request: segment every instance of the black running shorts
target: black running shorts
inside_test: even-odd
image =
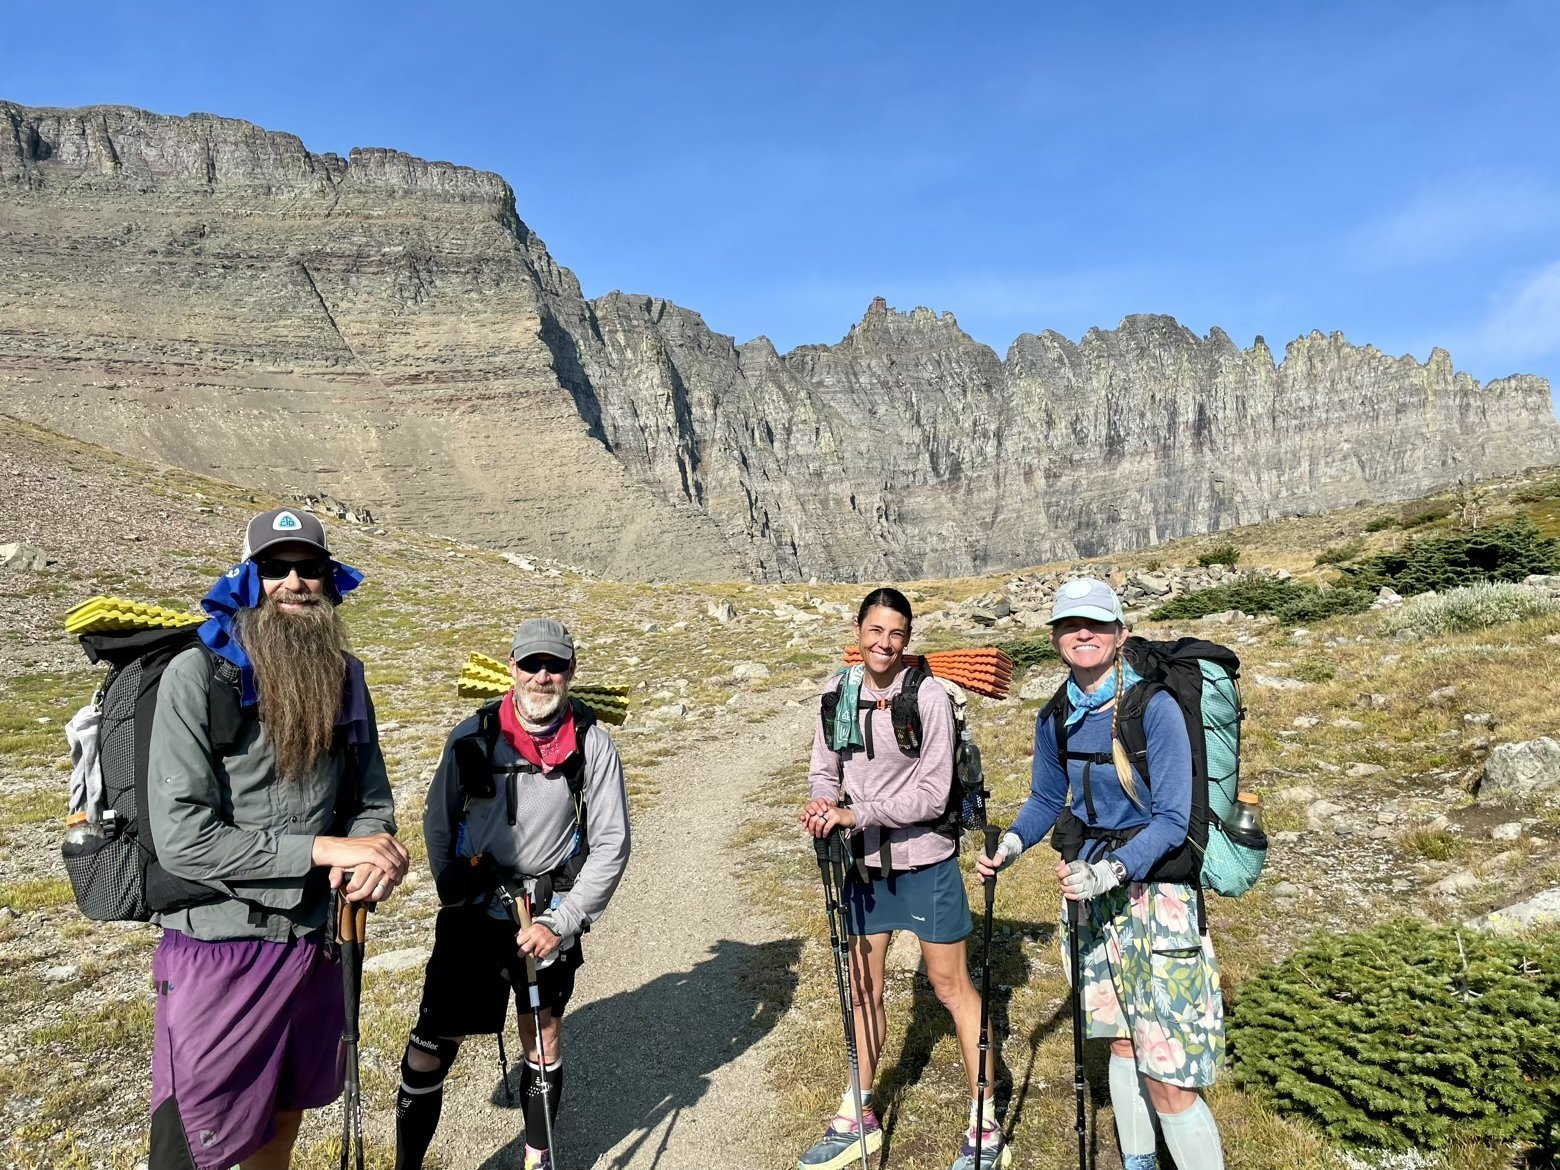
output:
[[[434,948],[428,964],[416,1029],[417,1034],[429,1038],[499,1033],[504,1027],[509,994],[513,993],[521,1019],[531,1014],[525,964],[516,947],[517,928],[491,916],[481,907],[441,908],[436,919]],[[537,973],[541,1007],[555,1016],[561,1016],[574,988],[576,970],[584,961],[578,940]]]

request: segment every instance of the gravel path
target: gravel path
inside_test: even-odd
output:
[[[804,709],[788,707],[762,723],[745,723],[656,767],[653,778],[662,791],[651,809],[636,819],[630,866],[603,922],[585,938],[587,958],[564,1025],[566,1094],[555,1139],[565,1158],[559,1170],[650,1168],[682,1170],[783,1165],[767,1126],[775,1111],[765,1066],[769,1033],[789,1006],[801,941],[784,937],[777,922],[751,908],[735,881],[737,858],[721,844],[743,820],[748,793],[805,751],[810,720]],[[499,1106],[498,1077],[485,1073],[451,1080],[434,1148],[444,1165],[500,1170],[522,1166],[521,1114]],[[474,1038],[460,1064],[475,1067],[492,1060],[492,1042]]]

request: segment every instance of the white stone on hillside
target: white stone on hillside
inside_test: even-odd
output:
[[[412,969],[420,969],[426,965],[430,955],[429,949],[424,948],[406,948],[373,955],[364,961],[363,968],[365,972],[380,973],[389,973]]]
[[[1377,775],[1386,772],[1385,766],[1364,762],[1357,762],[1350,765],[1346,771],[1346,775],[1353,778],[1360,778]]]
[[[1484,779],[1480,791],[1480,798],[1500,796],[1524,798],[1549,794],[1560,789],[1560,743],[1549,737],[1540,737],[1530,741],[1497,745],[1486,762]]]
[[[1514,934],[1537,926],[1552,926],[1560,922],[1560,887],[1545,890],[1523,901],[1474,918],[1467,923],[1469,927],[1504,934]]]

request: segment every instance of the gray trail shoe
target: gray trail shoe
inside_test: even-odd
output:
[[[1012,1153],[999,1127],[994,1126],[984,1131],[981,1145],[980,1162],[981,1170],[1002,1170],[1012,1161]],[[967,1131],[959,1155],[952,1164],[951,1170],[976,1170],[976,1147],[972,1131]]]
[[[797,1170],[840,1170],[860,1160],[860,1142],[854,1121],[838,1115],[818,1141],[799,1158]],[[883,1135],[878,1119],[868,1108],[864,1111],[866,1147],[869,1154],[877,1152],[882,1145]],[[849,1127],[844,1129],[835,1129],[837,1125]]]

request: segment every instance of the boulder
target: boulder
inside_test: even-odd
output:
[[[1560,742],[1546,736],[1529,741],[1497,745],[1491,752],[1486,762],[1484,775],[1479,794],[1481,798],[1500,797],[1523,799],[1551,794],[1560,789]]]
[[[425,948],[406,948],[376,954],[364,960],[363,967],[364,973],[389,973],[424,968],[429,958],[430,952]]]
[[[1378,775],[1386,771],[1385,766],[1364,762],[1357,762],[1350,765],[1346,770],[1345,774],[1352,778],[1363,778]]]
[[[706,611],[707,615],[722,624],[728,624],[736,618],[736,608],[730,601],[721,601],[711,601],[708,605]]]
[[[1560,922],[1560,887],[1555,887],[1541,892],[1525,900],[1474,918],[1467,923],[1468,927],[1504,934],[1515,934],[1539,926],[1553,926]]]
[[[770,674],[769,668],[762,663],[751,661],[736,664],[732,669],[732,677],[738,680],[749,681],[768,678]]]
[[[1403,597],[1387,586],[1383,586],[1372,604],[1371,609],[1384,609],[1393,608],[1403,605],[1404,601]]]
[[[24,542],[11,542],[0,545],[0,571],[30,572],[44,569],[48,563],[48,557],[41,548]]]

